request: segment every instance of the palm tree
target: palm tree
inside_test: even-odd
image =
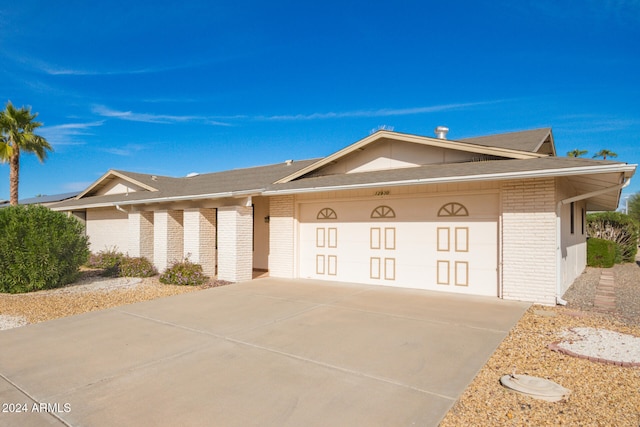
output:
[[[574,150],[567,152],[567,156],[570,157],[580,157],[588,153],[588,152],[589,151],[585,150],[574,149]]]
[[[16,109],[8,100],[5,110],[0,112],[0,161],[4,163],[8,161],[10,165],[10,205],[18,205],[19,168],[20,152],[34,153],[42,163],[46,159],[48,151],[53,151],[52,147],[44,137],[35,134],[34,130],[43,124],[34,120],[37,116],[37,113],[31,115],[31,108],[23,107]]]
[[[601,150],[593,156],[593,158],[600,157],[601,157],[605,160],[608,158],[606,157],[610,157],[614,158],[617,157],[617,153],[611,151],[606,149],[603,149]]]

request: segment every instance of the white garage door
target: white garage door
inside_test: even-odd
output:
[[[299,250],[299,277],[425,289],[493,296],[498,296],[497,273],[498,245],[497,212],[498,200],[496,193],[471,196],[447,197],[427,197],[411,199],[401,199],[300,203]]]

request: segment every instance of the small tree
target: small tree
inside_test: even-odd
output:
[[[617,153],[614,152],[606,149],[603,149],[601,150],[593,156],[593,158],[602,157],[605,161],[607,158],[608,157],[615,158],[617,157]]]
[[[587,215],[587,233],[590,238],[596,238],[608,240],[614,242],[618,245],[620,258],[615,262],[633,262],[637,253],[637,249],[639,233],[638,225],[630,216],[617,212],[602,212]]]
[[[636,221],[640,223],[640,193],[636,193],[628,199],[627,204],[628,202],[628,210],[627,214]]]
[[[567,156],[570,157],[580,157],[588,153],[588,152],[589,151],[585,150],[574,149],[574,150],[567,152]]]

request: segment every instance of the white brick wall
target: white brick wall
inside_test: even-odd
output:
[[[218,279],[234,282],[244,281],[252,279],[253,262],[253,221],[252,208],[243,206],[220,207],[218,210]]]
[[[270,199],[270,218],[269,269],[269,275],[273,277],[294,278],[294,240],[295,236],[294,231],[295,224],[294,219],[295,210],[294,203],[294,196],[290,195],[288,196],[275,196]]]
[[[128,224],[129,240],[128,255],[135,257],[145,257],[153,263],[154,241],[154,225],[153,220],[154,216],[153,212],[146,211],[144,212],[133,212],[129,213],[129,220]]]
[[[157,269],[161,272],[174,262],[182,260],[184,252],[183,211],[166,210],[154,211],[154,263]]]
[[[503,267],[502,271],[503,297],[507,299],[533,301],[545,304],[555,304],[556,270],[556,238],[555,183],[553,178],[509,181],[502,185],[502,249]]]
[[[216,251],[215,247],[216,237],[216,210],[204,208],[200,209],[186,209],[184,212],[184,255],[189,257],[191,261],[202,265],[204,273],[212,278],[216,273]]]

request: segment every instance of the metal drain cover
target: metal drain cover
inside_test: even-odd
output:
[[[501,376],[500,383],[506,387],[517,392],[539,399],[551,402],[556,402],[561,400],[570,394],[570,390],[567,389],[552,381],[542,378],[525,375],[515,374]]]

